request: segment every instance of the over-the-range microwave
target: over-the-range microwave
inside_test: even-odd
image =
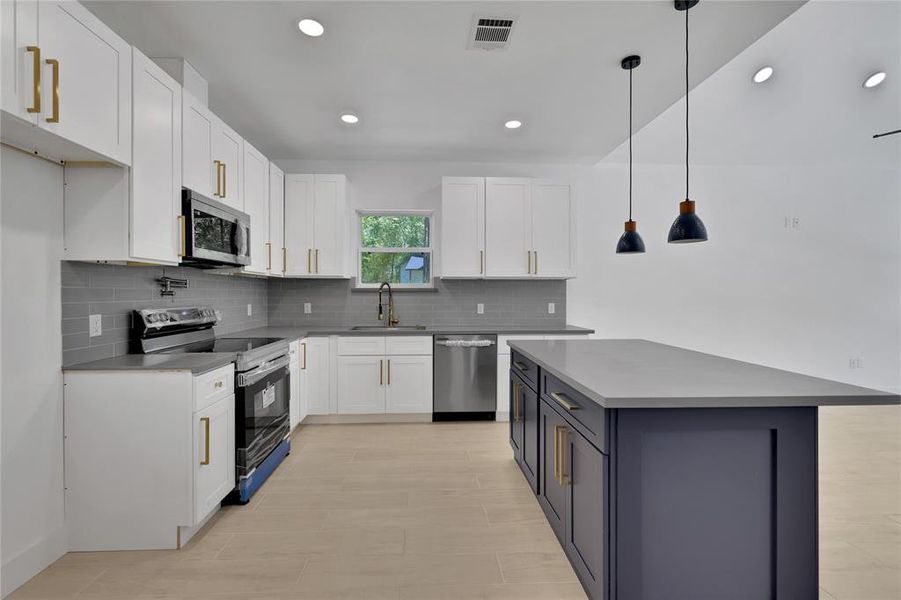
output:
[[[184,187],[182,191],[181,238],[181,264],[204,268],[227,267],[239,267],[250,263],[250,218],[247,214],[225,204],[211,199]]]

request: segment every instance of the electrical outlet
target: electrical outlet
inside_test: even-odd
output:
[[[484,304],[482,303],[477,303],[477,314],[484,314]]]
[[[863,369],[863,363],[862,358],[858,357],[849,358],[849,369]]]
[[[311,314],[312,312],[312,307],[311,303],[307,302],[305,302],[303,306],[304,314]]]
[[[102,316],[98,314],[94,314],[89,316],[89,337],[97,337],[102,335]]]
[[[786,216],[784,219],[784,229],[800,229],[800,219],[797,217],[790,217]]]
[[[252,304],[248,303],[250,304],[247,304],[247,316],[252,316]]]
[[[548,303],[548,314],[555,314],[555,303]]]

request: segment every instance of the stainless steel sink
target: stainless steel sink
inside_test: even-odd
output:
[[[387,333],[393,332],[410,331],[424,331],[427,327],[424,325],[396,325],[391,327],[387,327],[383,325],[359,325],[357,326],[352,326],[349,330],[356,331],[383,331]]]

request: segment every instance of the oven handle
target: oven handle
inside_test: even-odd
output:
[[[252,370],[237,375],[237,386],[244,387],[251,385],[273,372],[281,368],[287,368],[289,365],[289,356],[283,356],[271,361],[267,362]]]

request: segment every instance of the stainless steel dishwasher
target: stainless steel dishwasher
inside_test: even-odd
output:
[[[435,335],[434,340],[433,358],[434,362],[434,396],[433,420],[494,420],[496,408],[497,370],[497,335]]]

